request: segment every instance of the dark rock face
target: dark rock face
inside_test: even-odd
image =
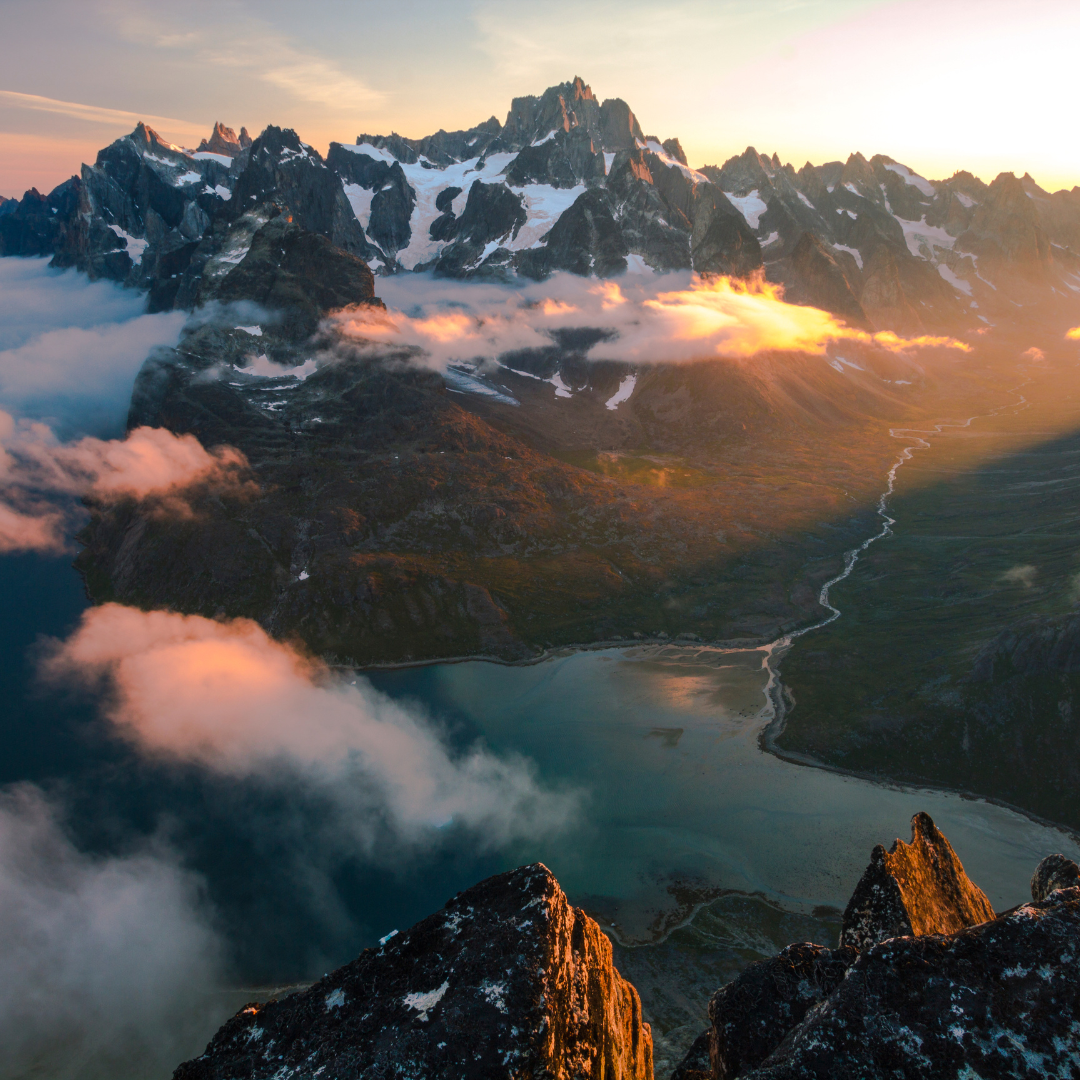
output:
[[[601,141],[604,149],[608,151],[630,150],[636,146],[638,141],[645,142],[642,131],[633,113],[623,99],[606,99],[600,107]]]
[[[476,179],[470,188],[465,208],[460,218],[454,218],[450,210],[432,226],[433,231],[437,229],[439,237],[455,241],[442,251],[434,266],[435,274],[453,277],[469,276],[475,272],[484,256],[485,248],[492,242],[507,241],[514,237],[527,219],[522,199],[504,184],[489,184]]]
[[[235,184],[232,197],[227,206],[228,217],[233,220],[254,206],[269,199],[289,207],[296,223],[307,231],[324,236],[339,248],[367,259],[377,254],[367,241],[336,174],[327,168],[316,151],[301,142],[294,131],[270,126],[252,144],[248,151],[246,163]]]
[[[601,126],[601,108],[589,86],[578,76],[572,81],[549,88],[539,97],[530,95],[513,99],[508,115],[496,147],[509,150],[520,150],[553,131],[569,131],[580,126],[591,136],[599,135]],[[605,145],[603,149],[613,149]]]
[[[394,162],[372,199],[368,235],[387,252],[392,253],[407,247],[411,236],[410,220],[416,200],[416,194],[408,184],[399,163]]]
[[[986,896],[967,876],[952,847],[927,814],[919,813],[912,818],[912,840],[909,845],[898,839],[888,852],[881,844],[874,848],[869,866],[858,884],[844,913],[841,943],[862,950],[891,937],[948,933],[993,919],[994,912]]]
[[[323,236],[303,230],[286,214],[281,214],[255,233],[250,249],[241,262],[212,289],[206,289],[199,302],[211,299],[224,301],[251,300],[270,310],[283,312],[286,336],[294,341],[302,340],[314,332],[321,316],[332,309],[374,301],[374,278],[366,263],[333,245]]]
[[[1001,173],[989,187],[984,200],[975,210],[969,228],[957,239],[957,247],[984,259],[991,267],[1038,280],[1044,278],[1049,269],[1051,253],[1049,240],[1041,224],[1038,211],[1019,180],[1012,173]]]
[[[1046,856],[1039,864],[1031,880],[1031,893],[1034,901],[1039,902],[1048,898],[1053,891],[1060,889],[1072,889],[1080,886],[1080,869],[1075,862],[1060,854]]]
[[[762,258],[760,244],[739,214],[728,211],[725,197],[722,203],[718,198],[702,205],[696,216],[691,241],[691,250],[694,268],[700,272],[745,276],[762,267]]]
[[[663,141],[662,145],[665,151],[672,157],[684,165],[688,164],[685,153],[678,138],[674,138]]]
[[[743,1074],[746,1080],[807,1080],[845,1076],[872,1078],[898,1077],[936,1079],[975,1076],[997,1079],[1076,1075],[1080,1072],[1080,968],[1080,888],[1061,890],[1047,900],[1023,906],[990,922],[947,935],[894,938],[863,952],[834,992],[759,1067]]]
[[[709,1005],[711,1027],[709,1045],[710,1076],[722,1080],[733,1080],[762,1062],[805,1017],[809,1010],[829,996],[839,986],[858,953],[851,946],[832,950],[808,943],[790,945],[776,957],[750,965],[736,980],[716,992]]]
[[[439,912],[331,974],[304,992],[242,1010],[218,1032],[203,1055],[178,1067],[174,1080],[221,1080],[311,1076],[463,1078],[534,1077],[651,1080],[653,1073],[651,1032],[642,1020],[638,993],[612,968],[610,943],[588,916],[571,906],[547,867],[537,863],[487,880],[458,895]]]
[[[707,1030],[698,1036],[695,1040],[683,1059],[671,1074],[671,1080],[711,1080],[712,1074],[712,1069],[710,1061],[710,1053],[711,1031]]]
[[[558,269],[584,275],[595,272],[599,277],[608,276],[625,270],[627,249],[620,229],[613,216],[610,201],[603,191],[588,191],[578,197],[568,211],[562,215],[548,234],[546,247],[526,253],[518,268],[526,275],[541,279]]]
[[[1037,680],[1053,674],[1060,675],[1080,673],[1080,617],[1071,616],[1063,618],[1034,617],[1022,621],[1002,632],[978,653],[972,669],[972,679],[978,682],[990,682],[996,679],[1015,677]]]
[[[33,188],[26,192],[21,200],[5,200],[0,206],[0,256],[43,256],[53,254],[62,231],[74,214],[79,202],[80,181],[78,177],[72,177],[45,196]],[[119,242],[113,233],[112,240],[119,247]]]
[[[508,168],[506,174],[509,184],[521,186],[530,183],[542,183],[557,187],[571,188],[579,184],[602,181],[605,174],[604,160],[599,144],[585,128],[574,128],[567,132],[559,130],[550,138],[536,145],[527,146],[520,151]]]
[[[1042,860],[1030,884],[1035,900],[995,918],[983,894],[966,877],[949,843],[924,813],[914,817],[912,845],[897,841],[889,853],[879,846],[846,911],[840,947],[833,950],[810,944],[791,945],[772,959],[753,964],[713,996],[709,1008],[710,1028],[693,1046],[672,1080],[799,1080],[842,1077],[876,1078],[1019,1078],[1080,1075],[1080,868],[1059,854]],[[710,1063],[701,1064],[705,1036],[709,1039]]]
[[[792,265],[799,274],[805,297],[813,305],[838,314],[854,325],[868,325],[866,315],[852,288],[847,275],[835,257],[814,233],[807,232],[802,234],[791,256]]]

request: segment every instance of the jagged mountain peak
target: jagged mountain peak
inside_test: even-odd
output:
[[[196,152],[206,152],[215,153],[234,158],[244,147],[241,137],[238,137],[233,129],[225,126],[221,121],[216,121],[210,139],[203,139],[200,143]],[[247,136],[247,128],[241,128],[241,136]],[[250,145],[250,136],[246,144]]]
[[[1004,174],[988,186],[967,172],[933,183],[892,157],[854,152],[845,160],[795,168],[750,146],[718,167],[689,168],[680,140],[646,137],[627,101],[598,97],[579,75],[537,94],[514,98],[504,125],[494,115],[469,129],[412,138],[399,134],[357,136],[355,145],[333,143],[325,160],[293,130],[269,124],[254,142],[218,121],[197,152],[174,147],[144,123],[103,151],[65,195],[29,195],[14,207],[4,205],[1,243],[11,253],[55,252],[58,260],[154,290],[154,304],[185,304],[196,294],[202,267],[249,240],[246,220],[261,207],[289,208],[297,227],[320,234],[382,274],[414,269],[463,278],[544,278],[557,271],[604,275],[645,268],[739,275],[763,272],[797,302],[817,304],[876,329],[943,328],[989,319],[1001,303],[994,278],[999,271],[1046,283],[1050,272],[1059,286],[1080,292],[1080,189],[1048,195],[1030,178]]]
[[[187,156],[182,148],[163,139],[158,132],[140,120],[135,128],[127,138],[143,153],[150,151],[172,157],[179,155]]]

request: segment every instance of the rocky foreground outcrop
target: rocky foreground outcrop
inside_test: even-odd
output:
[[[569,903],[551,872],[539,863],[491,878],[458,895],[440,911],[332,973],[308,989],[278,1001],[249,1005],[224,1025],[201,1056],[178,1067],[173,1080],[220,1080],[325,1076],[329,1077],[518,1078],[645,1080],[653,1075],[651,1031],[642,1018],[639,995],[612,967],[612,947],[595,922]]]
[[[998,1080],[1080,1076],[1080,867],[1060,854],[1042,860],[1031,881],[1033,901],[996,916],[984,894],[968,879],[952,847],[925,813],[912,820],[912,843],[877,848],[845,914],[842,945],[835,949],[799,942],[748,968],[712,996],[708,1026],[672,1075],[672,1080],[803,1080],[807,1078],[979,1078]],[[247,1006],[223,1026],[200,1057],[179,1065],[173,1080],[287,1080],[302,1077],[542,1078],[546,1080],[644,1080],[653,1076],[652,1035],[636,991],[612,966],[612,948],[597,924],[568,901],[549,869],[537,863],[492,878],[456,896],[445,908],[295,995]]]
[[[888,852],[879,845],[846,910],[840,948],[829,949],[807,943],[790,945],[777,956],[752,965],[714,995],[709,1007],[710,1027],[694,1044],[671,1080],[771,1080],[824,1077],[958,1077],[1009,1078],[1080,1075],[1080,868],[1059,854],[1046,857],[1031,882],[1033,901],[996,917],[986,896],[969,880],[951,846],[925,813],[913,818],[911,845],[898,840]]]
[[[993,919],[995,914],[987,897],[967,876],[951,845],[926,813],[918,813],[912,820],[912,842],[907,844],[897,838],[889,852],[880,844],[872,852],[870,864],[857,886],[845,911],[840,945],[862,950],[880,941],[895,937],[947,933]]]

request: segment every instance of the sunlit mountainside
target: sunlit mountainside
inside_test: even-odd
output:
[[[1066,332],[1080,321],[1080,190],[1046,193],[1028,176],[924,178],[885,155],[794,168],[750,149],[720,166],[690,167],[677,139],[646,135],[625,101],[600,101],[580,78],[512,102],[506,118],[421,138],[362,134],[321,156],[293,131],[269,127],[255,139],[219,125],[195,152],[166,143],[143,124],[54,192],[0,205],[0,249],[6,254],[52,254],[54,262],[148,291],[151,310],[199,309],[175,349],[154,352],[136,382],[129,422],[236,448],[250,466],[250,484],[193,489],[190,514],[175,516],[139,499],[93,501],[79,564],[94,598],[210,615],[249,616],[337,663],[361,665],[479,654],[517,660],[563,644],[649,639],[765,641],[820,619],[819,587],[842,568],[841,554],[877,528],[877,499],[899,447],[889,428],[925,428],[941,418],[993,413],[1025,377],[1049,388],[1073,377]],[[1011,624],[1008,604],[970,638],[975,651]]]
[[[0,1035],[22,1075],[219,1080],[344,1075],[635,1077],[1028,1075],[1074,1067],[1080,811],[1080,187],[1048,193],[1029,175],[928,177],[881,153],[798,167],[750,147],[721,164],[690,164],[675,130],[648,135],[629,106],[573,78],[467,129],[418,137],[345,131],[323,156],[292,127],[215,128],[195,149],[174,145],[142,121],[54,191],[1,201],[0,326],[0,553],[16,613],[5,625],[12,715],[0,802],[0,894],[11,917]],[[910,819],[912,841],[880,846]]]

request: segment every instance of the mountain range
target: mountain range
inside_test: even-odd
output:
[[[1080,188],[1046,193],[1030,178],[1003,173],[988,184],[966,172],[931,182],[886,155],[794,167],[750,148],[721,165],[690,169],[678,140],[646,136],[629,106],[619,98],[600,101],[579,77],[534,96],[514,98],[503,124],[494,116],[470,129],[415,138],[359,134],[354,145],[333,142],[325,159],[291,131],[269,127],[254,141],[219,124],[194,152],[169,144],[144,124],[100,152],[95,163],[45,196],[32,189],[20,200],[0,201],[0,254],[54,255],[54,263],[149,290],[153,310],[191,306],[204,295],[203,278],[240,259],[274,204],[287,204],[297,224],[364,260],[378,275],[420,270],[462,279],[543,279],[557,270],[608,278],[632,265],[742,276],[760,273],[786,287],[788,300],[820,306],[859,326],[909,334],[983,324],[1044,291],[1080,292]]]

